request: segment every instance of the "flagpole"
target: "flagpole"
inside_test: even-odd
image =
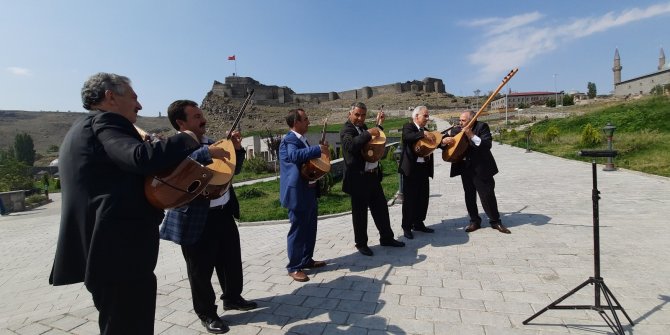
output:
[[[235,72],[235,76],[238,76],[237,72],[236,61],[236,56],[234,60]]]

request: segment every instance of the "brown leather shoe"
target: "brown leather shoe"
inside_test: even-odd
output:
[[[299,271],[289,273],[288,275],[294,279],[296,281],[300,282],[304,282],[309,281],[309,277],[301,270],[297,270]]]
[[[492,228],[497,230],[501,232],[501,233],[510,234],[511,234],[511,231],[505,227],[502,223],[498,223],[500,224],[494,224],[491,226]]]
[[[324,261],[320,261],[312,260],[309,264],[305,266],[305,268],[310,269],[318,268],[326,266],[326,262]]]
[[[466,227],[465,232],[472,232],[477,230],[481,228],[480,224],[472,223],[471,223]]]

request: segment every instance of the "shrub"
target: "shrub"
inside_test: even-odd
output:
[[[600,132],[589,123],[587,123],[583,128],[581,135],[580,144],[587,147],[594,147],[602,142],[602,138]]]
[[[318,180],[318,186],[320,190],[320,194],[322,195],[326,195],[330,193],[330,191],[334,185],[335,181],[331,173],[328,173]]]
[[[263,191],[257,188],[252,187],[246,189],[241,192],[238,196],[240,199],[247,199],[258,198],[263,196],[267,194]]]
[[[37,204],[39,204],[47,200],[46,196],[42,194],[34,194],[27,197],[26,196],[25,203],[26,205],[31,206]]]
[[[382,158],[384,158],[389,161],[396,163],[397,163],[396,159],[394,156],[395,151],[396,151],[401,144],[397,144],[399,145],[394,145],[390,146],[386,152],[386,156]]]
[[[559,131],[558,127],[557,127],[553,125],[549,127],[544,134],[543,139],[548,142],[552,142],[557,138],[558,138],[560,132]]]
[[[245,167],[252,171],[253,172],[258,174],[259,173],[268,172],[268,168],[267,163],[263,158],[259,156],[255,156],[255,157],[245,160],[244,163]]]

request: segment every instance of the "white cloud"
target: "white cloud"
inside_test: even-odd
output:
[[[518,15],[507,18],[485,18],[466,23],[463,25],[476,27],[481,26],[494,26],[495,30],[489,29],[487,35],[500,34],[531,23],[539,20],[545,16],[537,12]]]
[[[487,18],[474,21],[466,25],[477,27],[485,27],[484,40],[480,47],[468,56],[471,63],[480,66],[481,70],[477,76],[479,80],[489,80],[493,77],[506,73],[512,68],[522,66],[540,55],[550,52],[567,42],[634,22],[665,14],[670,13],[670,3],[654,5],[646,8],[634,8],[625,10],[620,13],[609,12],[599,17],[593,17],[577,18],[565,24],[539,26],[535,23],[544,16],[536,12],[519,15],[507,18]]]
[[[17,76],[30,76],[33,74],[32,73],[29,69],[18,67],[7,67],[6,70],[10,73]]]

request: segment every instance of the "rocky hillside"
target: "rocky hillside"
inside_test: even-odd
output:
[[[27,133],[32,137],[38,157],[35,166],[46,165],[52,160],[57,157],[56,147],[60,145],[66,133],[72,124],[76,119],[85,115],[85,113],[57,112],[1,111],[0,109],[0,149],[6,150],[14,145],[15,136],[20,133]],[[149,117],[139,117],[137,125],[147,131],[161,133],[169,132],[172,128],[167,118]]]
[[[56,147],[60,145],[65,134],[75,120],[84,113],[54,112],[0,111],[0,148],[4,150],[13,146],[15,134],[27,132],[33,139],[39,160],[36,165],[46,165],[57,156]],[[300,107],[306,110],[313,124],[321,124],[325,116],[329,118],[329,124],[344,123],[349,109],[355,101],[343,99],[319,103],[309,103],[274,105],[253,104],[247,108],[240,125],[243,133],[259,132],[264,133],[269,130],[275,133],[284,133],[287,127],[283,118],[290,109]],[[455,97],[449,94],[439,93],[408,93],[379,95],[363,101],[369,109],[368,117],[372,118],[383,104],[388,117],[397,117],[416,105],[427,105],[433,115],[439,115],[454,120],[462,110],[473,107],[478,102],[472,97]],[[215,139],[222,138],[231,127],[243,100],[226,98],[209,93],[200,104],[208,119],[208,134]],[[167,117],[139,117],[137,125],[146,131],[170,135],[173,131]],[[590,106],[573,106],[561,109],[550,109],[536,106],[537,111],[529,110],[523,114],[538,112],[560,112],[561,116],[590,109],[600,104]],[[479,104],[483,103],[486,97],[480,97]]]

